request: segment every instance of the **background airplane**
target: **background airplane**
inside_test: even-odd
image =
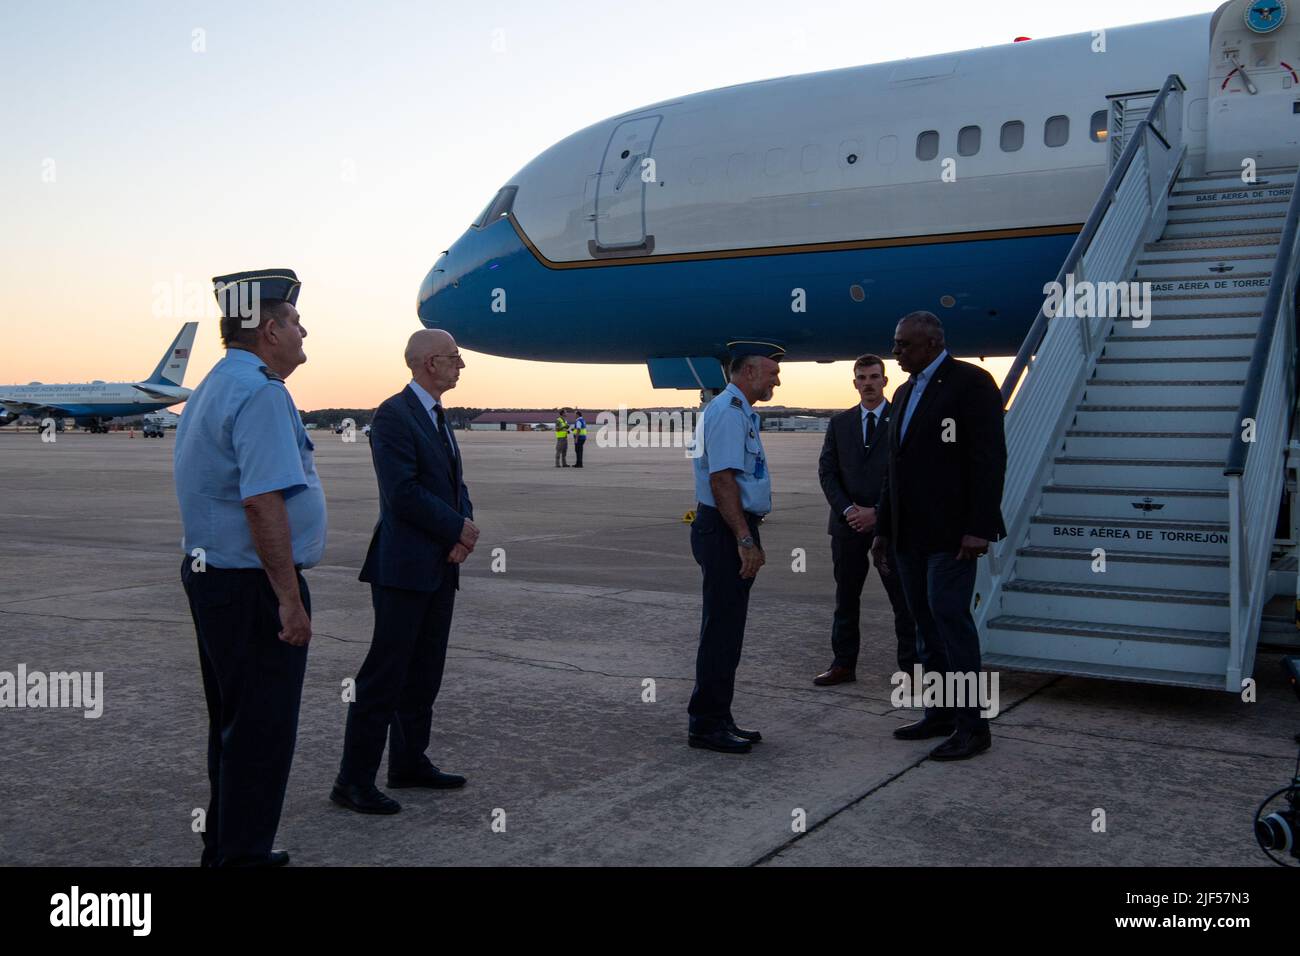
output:
[[[1014,354],[1043,302],[1043,284],[1054,278],[1109,174],[1108,97],[1157,90],[1169,74],[1180,74],[1188,90],[1183,118],[1189,169],[1203,168],[1218,125],[1222,149],[1234,148],[1221,102],[1269,110],[1268,116],[1240,113],[1257,142],[1273,127],[1280,150],[1260,155],[1260,167],[1295,163],[1291,95],[1249,96],[1243,76],[1213,72],[1208,44],[1220,12],[1075,35],[750,83],[694,94],[615,116],[564,138],[523,167],[434,265],[420,288],[417,309],[424,326],[446,328],[466,348],[516,358],[578,362],[646,362],[655,387],[720,388],[727,341],[750,338],[782,344],[789,360],[827,362],[889,347],[896,319],[917,308],[938,313],[957,355]],[[1250,73],[1294,75],[1292,50],[1275,43]]]
[[[186,322],[147,379],[132,383],[110,383],[99,381],[81,384],[44,384],[33,382],[26,385],[0,386],[0,406],[5,413],[0,425],[9,424],[24,415],[36,417],[71,417],[94,432],[108,432],[107,423],[114,417],[149,413],[187,400],[192,391],[182,385],[198,323]]]

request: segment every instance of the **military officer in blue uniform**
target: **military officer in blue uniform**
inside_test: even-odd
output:
[[[210,801],[205,820],[201,866],[267,866],[288,863],[288,853],[272,850],[295,746],[300,698],[311,631],[311,596],[301,572],[322,558],[326,535],[325,499],[313,460],[313,447],[284,381],[306,359],[296,302],[300,284],[291,269],[269,269],[214,278],[221,314],[221,335],[227,351],[190,397],[178,428],[174,456],[174,477],[184,531],[181,576],[193,617],[209,719],[208,754]]]
[[[694,689],[689,704],[689,746],[728,753],[747,753],[761,737],[759,731],[738,729],[731,712],[736,669],[740,661],[750,588],[765,559],[759,536],[759,522],[771,509],[771,482],[760,434],[760,421],[752,406],[757,401],[769,401],[779,381],[779,361],[785,352],[778,346],[762,342],[729,342],[732,359],[729,371],[730,384],[708,404],[700,419],[693,449],[697,510],[691,529],[692,552],[703,573],[703,610]]]

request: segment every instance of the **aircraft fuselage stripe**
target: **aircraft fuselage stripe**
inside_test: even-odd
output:
[[[519,238],[540,264],[550,269],[598,268],[689,261],[700,261],[892,247],[929,245],[1072,234],[1080,232],[1084,224],[1080,223],[897,237],[758,247],[591,260],[558,261],[548,259],[529,238],[512,214],[508,219]]]

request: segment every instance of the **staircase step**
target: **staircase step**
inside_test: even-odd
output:
[[[1267,290],[1253,291],[1208,293],[1182,292],[1151,294],[1149,303],[1150,313],[1145,319],[1116,319],[1113,325],[1116,332],[1122,332],[1124,328],[1130,328],[1140,332],[1154,321],[1167,317],[1193,317],[1203,315],[1218,315],[1231,312],[1252,312],[1257,318],[1262,312]],[[1225,328],[1211,331],[1231,331]]]
[[[1122,520],[1131,517],[1156,517],[1167,520],[1204,521],[1221,521],[1227,517],[1227,492],[1215,489],[1169,489],[1125,488],[1108,486],[1051,484],[1043,487],[1042,510],[1051,514]]]
[[[1014,616],[1032,616],[1057,621],[1059,625],[1100,623],[1129,626],[1139,620],[1154,628],[1225,631],[1229,629],[1229,601],[1227,592],[1125,587],[1114,585],[1088,584],[1017,579],[1003,585],[1002,602],[1004,613]]]
[[[1223,474],[1224,461],[1220,459],[1170,461],[1151,459],[1134,459],[1103,457],[1086,458],[1066,456],[1059,456],[1054,459],[1053,479],[1058,483],[1097,486],[1111,484],[1127,487],[1147,487],[1153,490],[1178,488],[1220,490],[1227,488],[1227,481]]]
[[[1263,220],[1276,220],[1280,222],[1286,218],[1288,205],[1291,201],[1291,196],[1281,199],[1243,199],[1221,200],[1217,203],[1171,204],[1166,221],[1166,236],[1169,226],[1185,225],[1189,222],[1253,222]]]
[[[1063,454],[1072,457],[1102,457],[1135,458],[1152,455],[1171,460],[1225,459],[1232,433],[1197,430],[1182,432],[1136,431],[1098,431],[1074,428],[1066,431]]]
[[[1205,249],[1224,249],[1236,246],[1263,246],[1271,244],[1275,247],[1281,240],[1281,228],[1262,230],[1216,230],[1193,234],[1187,234],[1174,238],[1165,238],[1143,244],[1144,252],[1158,252],[1178,250]]]
[[[1237,404],[1187,406],[1183,405],[1153,405],[1145,406],[1129,404],[1110,405],[1084,404],[1077,407],[1073,423],[1074,427],[1092,430],[1105,430],[1134,431],[1144,427],[1159,431],[1205,430],[1216,431],[1231,431],[1234,427],[1238,408]]]
[[[1174,188],[1179,191],[1188,190],[1198,191],[1208,188],[1256,188],[1268,186],[1289,186],[1296,180],[1297,166],[1276,166],[1278,167],[1256,168],[1254,182],[1248,183],[1243,181],[1240,170],[1216,171],[1196,176],[1180,176]]]
[[[1258,241],[1276,233],[1280,238],[1283,216],[1275,216],[1256,220],[1211,220],[1171,221],[1167,223],[1159,241],[1173,241],[1210,238],[1223,239],[1252,237]]]
[[[1222,249],[1182,250],[1174,249],[1146,252],[1142,253],[1135,262],[1139,266],[1148,266],[1163,263],[1174,265],[1186,263],[1214,263],[1217,259],[1234,265],[1246,262],[1265,262],[1269,264],[1258,268],[1271,268],[1277,257],[1278,242],[1255,246],[1233,246]]]
[[[1240,229],[1251,230],[1281,228],[1286,212],[1286,203],[1273,203],[1258,209],[1254,208],[1230,210],[1207,210],[1201,215],[1186,213],[1176,214],[1171,211],[1168,216],[1162,238],[1177,238],[1186,234],[1199,232],[1209,229]]]
[[[1084,584],[1100,581],[1123,586],[1147,586],[1219,591],[1227,589],[1229,561],[1226,557],[1161,554],[1114,549],[1105,545],[1094,545],[1105,550],[1104,572],[1093,571],[1098,564],[1092,548],[1026,546],[1017,550],[1015,573],[1034,580],[1066,581]]]
[[[1196,314],[1188,314],[1185,309],[1176,308],[1167,303],[1162,305],[1154,303],[1152,321],[1144,325],[1124,320],[1117,321],[1112,325],[1109,338],[1117,340],[1131,336],[1194,336],[1210,332],[1228,334],[1244,333],[1253,336],[1257,333],[1261,320],[1262,304],[1260,310],[1219,311]]]
[[[1087,382],[1083,398],[1085,403],[1116,404],[1127,402],[1138,404],[1171,404],[1187,398],[1190,389],[1198,401],[1216,404],[1239,404],[1244,383],[1244,374],[1241,378],[1208,380],[1194,379],[1143,379],[1093,378]]]
[[[1177,554],[1197,556],[1224,557],[1228,555],[1229,528],[1227,521],[1198,521],[1143,518],[1098,518],[1070,515],[1039,514],[1030,518],[1029,546],[1054,547],[1071,546],[1093,548],[1114,546],[1124,550],[1158,554]]]
[[[1220,674],[1203,674],[1189,671],[1167,670],[1102,662],[1082,664],[1069,661],[1056,661],[1040,657],[999,653],[984,653],[982,659],[985,670],[1016,670],[1036,673],[1063,674],[1080,677],[1186,687],[1222,691],[1224,687],[1224,676]]]
[[[1255,332],[1209,332],[1201,334],[1168,335],[1152,334],[1149,328],[1130,335],[1110,335],[1103,349],[1103,357],[1136,359],[1145,357],[1166,359],[1219,357],[1224,358],[1250,358],[1256,337]]]
[[[1277,199],[1288,200],[1293,192],[1294,179],[1285,182],[1273,179],[1252,184],[1245,184],[1239,181],[1234,184],[1203,187],[1178,185],[1170,194],[1172,203],[1218,202],[1227,199],[1273,200]]]
[[[1104,356],[1098,359],[1094,377],[1094,381],[1108,381],[1120,379],[1131,381],[1178,381],[1201,380],[1203,375],[1205,381],[1244,380],[1249,362],[1249,356],[1233,357],[1206,356],[1183,358],[1121,358]]]
[[[1167,206],[1169,218],[1177,218],[1221,215],[1224,211],[1239,210],[1257,211],[1284,216],[1291,197],[1291,189],[1283,189],[1272,195],[1244,195],[1239,192],[1226,192],[1212,195],[1198,194],[1193,202],[1191,197],[1181,197]]]
[[[1251,257],[1230,258],[1226,256],[1204,255],[1189,259],[1169,258],[1137,263],[1136,279],[1153,283],[1176,282],[1193,280],[1212,282],[1236,278],[1268,278],[1271,274],[1276,258],[1268,254]]]

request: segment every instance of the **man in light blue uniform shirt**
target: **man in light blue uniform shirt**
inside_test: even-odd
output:
[[[731,713],[736,669],[740,659],[750,588],[765,559],[759,537],[759,522],[771,509],[771,482],[753,402],[770,400],[779,379],[779,360],[784,353],[778,346],[759,342],[731,342],[730,384],[707,405],[697,428],[694,465],[697,510],[691,529],[692,552],[703,573],[703,606],[695,685],[689,706],[689,746],[728,753],[747,753],[762,734],[738,728]]]
[[[307,359],[301,345],[306,334],[295,306],[300,283],[290,269],[271,269],[214,278],[222,313],[221,334],[228,351],[189,398],[176,434],[174,477],[184,532],[181,574],[195,625],[209,721],[208,752],[210,799],[203,835],[203,866],[262,866],[287,864],[289,854],[272,849],[294,750],[307,647],[311,637],[310,592],[300,571],[321,561],[326,535],[326,504],[314,463],[313,447],[283,380]]]

